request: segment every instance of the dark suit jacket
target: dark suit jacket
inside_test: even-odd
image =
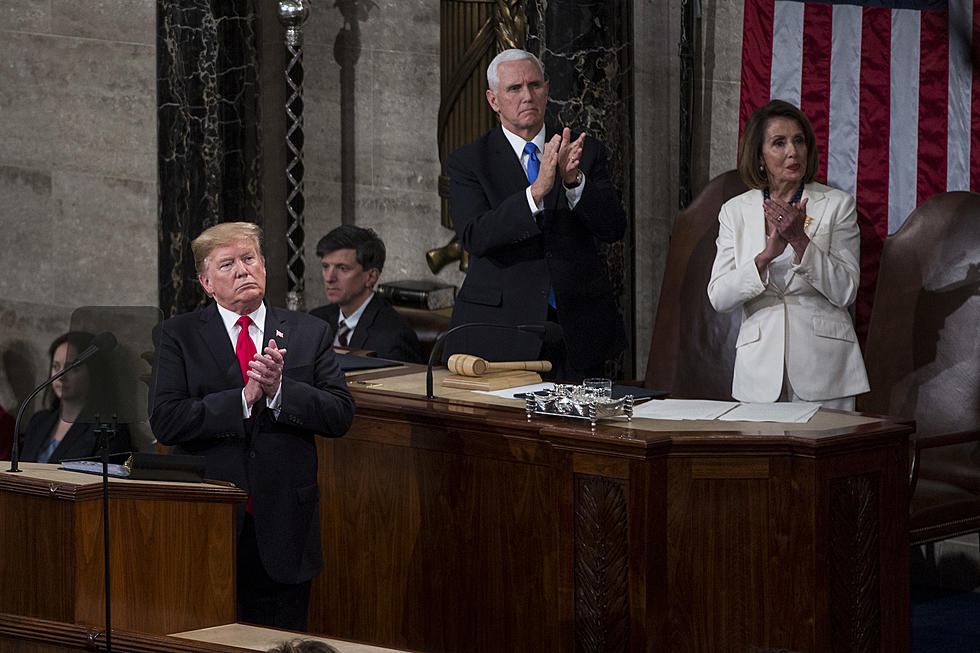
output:
[[[338,437],[346,433],[353,419],[354,403],[332,352],[330,329],[321,321],[306,314],[268,307],[263,341],[273,338],[286,351],[281,390],[282,405],[278,420],[262,399],[254,405],[251,419],[243,419],[241,393],[244,386],[236,354],[214,303],[200,311],[181,315],[163,323],[156,348],[150,422],[156,438],[176,453],[206,456],[206,477],[229,481],[251,493],[257,545],[262,562],[268,575],[280,583],[299,583],[313,578],[322,568],[320,538],[315,435]],[[238,523],[240,529],[244,518],[244,506],[240,506]]]
[[[472,143],[457,150],[448,157],[446,165],[450,180],[450,204],[454,228],[459,240],[470,256],[468,274],[457,296],[451,326],[474,322],[509,324],[542,324],[547,317],[549,286],[554,288],[559,322],[563,330],[569,368],[582,369],[594,367],[616,355],[625,345],[625,332],[596,242],[614,243],[624,236],[626,217],[610,179],[604,146],[587,135],[580,164],[587,181],[581,198],[573,210],[569,209],[560,176],[544,201],[544,211],[535,219],[526,200],[527,176],[499,126]],[[534,359],[540,354],[541,340],[537,336],[475,329],[461,330],[446,342],[446,352],[472,353],[493,360]]]
[[[422,348],[414,331],[385,297],[375,294],[368,303],[348,341],[348,346],[352,349],[374,350],[379,357],[399,361],[418,363],[423,363]],[[335,333],[339,317],[339,305],[329,304],[311,310],[310,314],[325,320],[330,325],[331,333]]]
[[[71,427],[52,454],[49,463],[59,463],[66,460],[97,456],[97,435],[95,431],[96,425],[92,423],[76,422]],[[33,416],[24,432],[23,444],[19,459],[26,462],[35,462],[59,416],[58,410],[41,410]],[[127,425],[120,425],[109,446],[110,454],[126,452],[131,450],[130,434]]]

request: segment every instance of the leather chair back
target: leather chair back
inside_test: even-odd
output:
[[[396,306],[396,310],[405,318],[409,325],[415,332],[422,346],[423,362],[427,361],[437,339],[449,329],[451,309],[435,310],[423,310],[400,306]]]
[[[939,194],[920,205],[897,232],[885,239],[865,355],[871,391],[858,399],[864,411],[915,418],[919,436],[977,428],[980,423],[980,267],[980,193],[953,192]]]
[[[731,400],[731,393],[736,341],[741,316],[739,311],[723,314],[716,312],[707,298],[707,287],[716,251],[715,243],[718,231],[718,217],[722,203],[748,190],[733,169],[718,176],[707,185],[689,206],[677,215],[673,226],[665,271],[644,383],[645,388],[669,391],[672,398],[689,398]]]
[[[885,239],[865,355],[871,391],[857,399],[859,410],[916,420],[916,430],[911,443],[912,459],[909,543],[915,545],[980,531],[980,300],[980,193],[955,192],[939,194],[920,205],[897,232]]]

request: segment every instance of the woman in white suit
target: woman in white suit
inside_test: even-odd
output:
[[[708,288],[709,300],[720,313],[742,309],[742,320],[737,342],[732,395],[745,402],[814,401],[828,407],[853,410],[855,395],[869,390],[865,368],[847,307],[855,300],[859,281],[859,234],[854,197],[814,181],[819,161],[813,128],[805,114],[790,104],[776,99],[754,112],[745,125],[739,148],[739,174],[751,190],[726,202],[720,211],[717,251]]]

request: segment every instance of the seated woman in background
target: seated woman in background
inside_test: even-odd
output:
[[[774,100],[752,114],[745,126],[739,148],[739,175],[751,189],[725,203],[720,210],[717,251],[708,288],[709,301],[719,313],[742,308],[742,319],[737,341],[732,396],[744,402],[811,401],[832,408],[854,410],[854,396],[869,390],[864,363],[847,307],[855,300],[858,288],[860,239],[855,200],[849,194],[814,181],[819,161],[814,132],[806,115],[788,102]]]
[[[65,460],[90,457],[99,454],[95,423],[77,421],[79,417],[84,418],[90,390],[99,390],[100,385],[94,380],[97,356],[88,362],[69,372],[52,383],[50,387],[50,408],[39,411],[33,416],[24,433],[21,460],[27,462],[59,463]],[[50,362],[50,375],[55,375],[76,359],[91,343],[93,335],[83,332],[69,332],[57,338],[49,348]],[[111,453],[130,451],[130,438],[128,427],[120,424],[109,445]]]

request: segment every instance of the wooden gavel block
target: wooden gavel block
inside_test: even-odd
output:
[[[461,354],[453,354],[448,359],[447,366],[453,374],[464,376],[478,377],[488,372],[500,370],[514,370],[549,371],[553,368],[549,360],[530,361],[490,362],[475,355]]]

